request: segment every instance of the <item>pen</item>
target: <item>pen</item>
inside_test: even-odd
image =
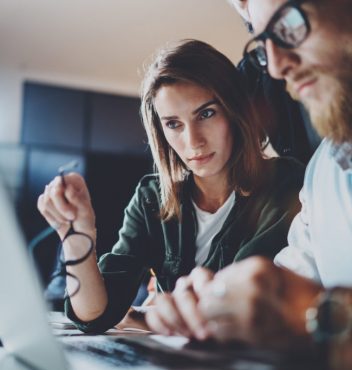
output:
[[[156,286],[162,294],[166,294],[165,293],[162,287],[159,282],[157,277],[153,269],[151,267],[149,270],[151,275],[153,276],[151,277],[154,277],[156,282]]]
[[[75,160],[72,161],[66,164],[59,167],[58,171],[61,178],[62,183],[65,187],[66,185],[65,179],[64,177],[64,173],[78,166],[78,162]]]

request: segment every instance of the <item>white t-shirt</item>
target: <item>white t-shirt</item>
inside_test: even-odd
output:
[[[230,211],[233,207],[235,200],[235,192],[232,192],[228,198],[222,206],[214,213],[210,213],[200,209],[192,199],[195,210],[198,228],[197,236],[196,241],[196,253],[195,260],[197,267],[203,264],[208,256],[212,240],[218,233],[221,229]]]

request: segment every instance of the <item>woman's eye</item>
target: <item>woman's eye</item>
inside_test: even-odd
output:
[[[202,111],[201,110],[200,117],[202,119],[206,119],[211,117],[215,114],[215,110],[213,109],[206,109]]]
[[[179,127],[181,125],[176,121],[168,121],[166,124],[167,127],[171,129],[175,129]]]

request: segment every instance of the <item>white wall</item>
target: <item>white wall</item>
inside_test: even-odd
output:
[[[85,76],[76,76],[59,74],[54,72],[36,71],[30,71],[23,68],[13,68],[0,65],[0,143],[7,143],[16,144],[20,142],[21,132],[23,89],[23,83],[26,81],[33,81],[60,86],[103,92],[120,94],[133,96],[137,96],[139,92],[139,83],[134,83],[99,80]]]
[[[223,52],[235,63],[241,57],[243,46],[248,36],[240,19],[225,0],[47,0],[0,0],[0,143],[18,143],[20,139],[22,106],[22,85],[25,80],[34,80],[40,82],[99,91],[120,93],[130,95],[138,94],[139,77],[138,72],[145,60],[159,47],[167,41],[188,38],[196,38],[210,43]]]
[[[0,139],[0,143],[17,143],[19,142],[21,126],[21,106],[22,94],[21,89],[22,79],[19,71],[10,68],[0,67]]]

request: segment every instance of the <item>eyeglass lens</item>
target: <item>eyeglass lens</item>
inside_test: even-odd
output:
[[[248,43],[245,49],[245,53],[249,55],[251,61],[259,68],[265,68],[267,65],[267,56],[265,46],[265,40],[269,38],[280,47],[289,49],[299,46],[306,38],[309,32],[309,26],[301,10],[292,5],[288,5],[281,8],[273,17],[273,21],[270,21],[266,30]]]
[[[87,259],[92,252],[94,248],[94,244],[92,240],[88,235],[74,231],[74,230],[71,224],[71,228],[68,234],[64,239],[62,246],[63,252],[61,255],[61,263],[64,269],[68,266],[72,266],[77,265],[81,263]],[[70,297],[74,296],[78,291],[80,287],[80,283],[77,277],[65,270],[64,275],[66,275],[66,294]],[[66,243],[70,244],[70,252],[65,251],[64,244]]]
[[[306,22],[301,13],[297,8],[292,7],[288,7],[282,10],[281,16],[273,25],[271,31],[287,48],[294,47],[301,43],[306,36],[307,32],[307,27]]]
[[[71,298],[72,297],[79,291],[80,287],[80,283],[77,277],[67,272],[66,273],[66,292],[67,296]]]
[[[66,254],[63,246],[64,251],[65,259],[61,262],[67,266],[79,264],[85,260],[89,256],[92,251],[93,247],[93,242],[89,236],[81,233],[74,232],[65,237],[64,242],[65,243],[67,242],[71,246],[69,255],[66,251]]]

